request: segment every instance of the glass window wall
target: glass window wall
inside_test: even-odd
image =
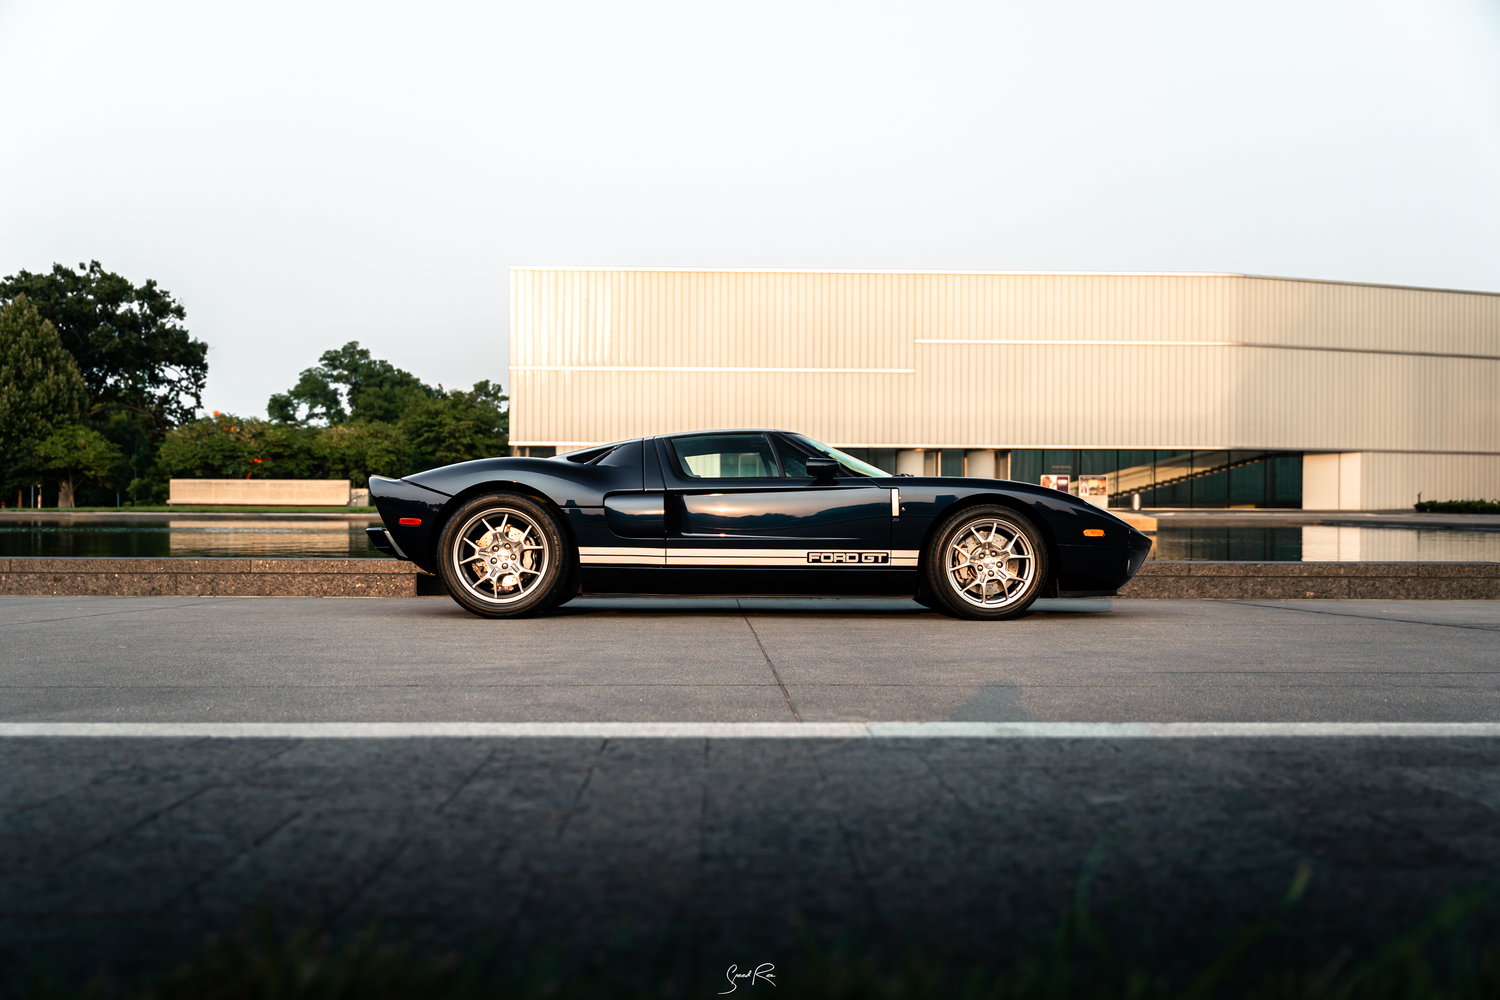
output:
[[[1300,454],[1262,451],[1018,450],[1011,451],[1011,479],[1025,482],[1067,484],[1068,492],[1077,495],[1081,478],[1103,477],[1110,507],[1131,507],[1133,497],[1139,493],[1142,507],[1210,507],[1301,508],[1302,493],[1302,463]]]

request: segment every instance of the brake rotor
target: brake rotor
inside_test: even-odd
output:
[[[501,590],[513,590],[521,584],[516,570],[522,565],[521,560],[524,554],[519,546],[527,533],[514,526],[507,526],[503,532],[494,529],[486,530],[475,543],[478,552],[486,557],[469,564],[476,577],[476,582],[491,578]]]

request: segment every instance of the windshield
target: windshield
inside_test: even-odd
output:
[[[834,458],[846,468],[858,475],[885,478],[891,474],[831,447],[800,434],[790,433],[786,435],[794,443],[809,449],[815,453]]]

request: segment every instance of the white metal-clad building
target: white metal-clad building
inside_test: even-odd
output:
[[[1418,499],[1500,497],[1500,294],[1224,274],[810,271],[520,267],[511,269],[512,442],[518,452],[559,452],[635,436],[697,429],[768,426],[798,430],[897,472],[1004,476],[1108,493],[1113,506],[1140,494],[1146,506],[1300,506],[1310,509],[1407,509]]]

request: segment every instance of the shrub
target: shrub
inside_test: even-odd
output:
[[[1415,510],[1419,512],[1477,514],[1500,514],[1500,500],[1491,501],[1481,500],[1422,501],[1415,504]]]
[[[168,477],[191,478],[273,478],[279,479],[322,478],[312,446],[315,431],[216,412],[212,415],[180,425],[167,433],[158,457],[158,467]]]
[[[358,421],[333,426],[316,433],[311,446],[326,478],[349,478],[354,487],[366,487],[370,474],[398,478],[413,471],[413,446],[401,426],[379,421]]]

